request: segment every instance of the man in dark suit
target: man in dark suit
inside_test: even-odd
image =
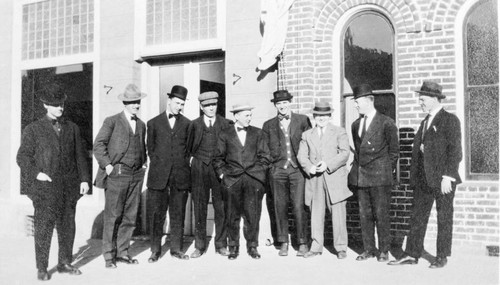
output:
[[[273,197],[277,228],[277,241],[280,245],[279,256],[288,256],[289,231],[289,218],[288,211],[290,201],[292,206],[296,232],[296,236],[299,246],[297,256],[303,256],[308,251],[307,244],[308,240],[307,233],[307,222],[304,199],[305,187],[305,179],[297,158],[299,146],[303,132],[311,128],[311,123],[307,116],[291,112],[290,106],[293,96],[286,90],[279,90],[273,93],[273,102],[278,112],[277,116],[265,122],[262,129],[265,141],[270,151],[270,157],[272,165],[270,169],[268,178],[270,181]]]
[[[32,200],[34,208],[34,232],[36,264],[38,270],[37,278],[44,281],[50,279],[47,269],[51,242],[54,226],[57,230],[59,247],[57,271],[61,273],[68,273],[72,275],[80,275],[82,271],[71,265],[72,253],[75,234],[75,212],[78,199],[89,191],[90,175],[86,159],[87,154],[83,146],[78,126],[72,122],[61,118],[64,110],[64,103],[67,97],[56,83],[42,88],[37,94],[47,111],[45,116],[27,126],[23,131],[21,144],[17,154],[17,162],[21,170],[21,180],[28,192],[28,197]]]
[[[393,174],[396,168],[399,152],[399,146],[398,129],[392,119],[376,111],[374,104],[374,95],[371,86],[367,84],[363,84],[353,89],[354,98],[360,117],[353,123],[351,128],[355,149],[353,164],[348,177],[348,183],[357,190],[363,244],[364,250],[355,260],[361,261],[376,257],[379,262],[387,261],[391,242],[390,231],[390,218],[389,214],[391,193],[393,182]],[[375,244],[375,226],[376,224],[379,248]]]
[[[269,162],[267,146],[262,137],[262,130],[249,125],[251,120],[253,107],[246,105],[234,105],[231,111],[234,115],[236,122],[234,126],[226,129],[220,134],[217,144],[217,153],[214,159],[214,167],[227,192],[226,216],[228,223],[228,230],[229,260],[235,260],[239,254],[239,237],[241,216],[244,220],[244,235],[247,242],[247,252],[253,259],[259,259],[260,255],[257,249],[258,243],[259,225],[267,167]]]
[[[214,242],[217,253],[226,256],[229,254],[227,247],[227,228],[225,219],[224,200],[224,189],[221,185],[214,170],[212,161],[216,151],[217,145],[217,139],[222,131],[226,128],[230,126],[232,122],[217,114],[218,95],[216,91],[203,92],[199,97],[200,108],[204,114],[192,122],[189,132],[188,141],[188,150],[190,154],[191,175],[195,222],[195,251],[191,254],[191,258],[197,258],[204,254],[208,246],[206,238],[207,232],[207,210],[208,202],[211,196],[214,210],[215,232]]]
[[[188,91],[184,86],[175,85],[168,94],[167,109],[147,123],[147,148],[150,159],[150,167],[147,184],[148,188],[147,201],[147,207],[150,229],[151,250],[152,254],[147,261],[151,263],[157,262],[161,254],[161,242],[167,209],[169,211],[170,227],[170,252],[172,257],[187,261],[190,257],[182,252],[185,211],[188,194],[191,186],[191,181],[187,146],[188,130],[191,122],[180,113],[184,106]]]
[[[146,167],[146,157],[145,138],[146,132],[145,123],[137,117],[141,104],[141,100],[147,95],[140,92],[135,84],[129,84],[123,92],[117,97],[124,103],[124,111],[105,119],[94,143],[94,155],[99,165],[95,183],[97,187],[105,189],[104,225],[103,236],[103,254],[106,268],[116,268],[116,262],[128,264],[138,264],[137,260],[130,257],[128,251],[132,235],[135,228],[138,209]]]
[[[434,269],[444,267],[447,263],[447,257],[451,255],[452,234],[453,226],[453,201],[457,184],[462,183],[458,172],[459,164],[462,159],[461,138],[461,132],[459,119],[455,115],[448,112],[443,109],[440,101],[447,97],[442,93],[442,86],[437,83],[425,81],[419,91],[419,101],[423,111],[428,114],[422,122],[415,136],[412,155],[412,161],[410,171],[410,183],[414,190],[414,196],[412,212],[410,220],[410,229],[407,240],[405,254],[400,258],[389,263],[391,265],[416,264],[423,251],[423,245],[429,217],[434,201],[436,201],[437,219],[437,257],[430,267]]]

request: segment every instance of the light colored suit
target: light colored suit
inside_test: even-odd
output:
[[[316,127],[303,133],[299,148],[298,159],[300,164],[308,175],[305,188],[305,204],[311,208],[311,219],[312,239],[311,252],[322,252],[323,242],[324,219],[325,207],[327,206],[332,215],[334,246],[337,251],[345,251],[347,247],[346,210],[346,199],[352,195],[347,185],[347,178],[348,172],[346,165],[350,152],[348,137],[346,131],[342,128],[328,123],[324,128],[322,137],[320,138],[318,127]],[[320,174],[313,175],[309,173],[309,169],[321,161],[324,161],[327,165],[327,170]]]

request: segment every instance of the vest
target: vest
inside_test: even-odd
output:
[[[138,133],[134,134],[131,129],[130,127],[129,129],[129,144],[128,148],[120,162],[121,163],[126,165],[132,168],[139,168],[141,165],[141,156],[140,141],[140,137]]]
[[[282,132],[283,136],[280,137],[280,156],[278,161],[277,166],[285,169],[289,167],[290,165],[294,168],[298,168],[298,162],[296,157],[293,153],[293,150],[291,144],[290,134],[289,130],[290,126],[290,124],[287,130],[280,123],[280,128]]]
[[[194,156],[202,161],[207,165],[212,161],[214,154],[215,156],[216,143],[217,139],[215,135],[215,130],[213,126],[210,128],[203,124],[204,126],[202,139],[198,148]]]

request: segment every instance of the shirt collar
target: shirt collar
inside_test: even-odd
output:
[[[124,112],[126,119],[130,121],[132,117],[132,115],[128,110],[124,109]]]
[[[376,112],[376,109],[375,109],[370,112],[366,114],[363,115],[367,116],[370,120],[373,119],[376,114],[377,110]]]
[[[434,117],[442,108],[442,106],[439,107],[430,112],[429,113],[430,117]]]

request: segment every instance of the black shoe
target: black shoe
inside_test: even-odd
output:
[[[69,264],[58,264],[57,267],[57,271],[60,273],[68,273],[71,275],[81,275],[82,273],[79,269]]]
[[[429,266],[429,268],[434,269],[438,269],[443,267],[446,266],[447,262],[447,258],[445,257],[437,257],[433,263]]]
[[[388,252],[381,252],[377,257],[377,261],[380,262],[387,262],[389,258]]]
[[[153,252],[149,258],[148,261],[150,263],[154,263],[158,261],[160,257],[160,253],[158,252]]]
[[[235,260],[239,255],[239,246],[230,246],[229,248],[229,252],[228,259],[231,260]]]
[[[258,251],[256,247],[249,247],[247,251],[250,257],[252,257],[254,259],[260,259],[261,257],[261,256]]]
[[[45,281],[50,280],[50,276],[47,271],[46,269],[41,269],[43,270],[38,270],[37,275],[37,279],[43,281]]]
[[[281,256],[288,256],[288,243],[284,242],[281,245],[278,255]]]
[[[230,254],[228,249],[226,247],[222,247],[217,249],[216,250],[216,254],[220,254],[222,256],[228,256]]]
[[[367,259],[376,257],[375,254],[372,253],[367,251],[365,251],[359,255],[356,259],[358,261],[362,261],[367,260]]]
[[[137,264],[139,263],[137,259],[134,259],[129,256],[121,256],[123,257],[118,257],[116,258],[116,262],[119,262],[127,264]]]
[[[418,259],[407,255],[405,254],[400,258],[389,262],[388,265],[414,265],[418,264]]]
[[[117,268],[116,262],[112,259],[108,260],[106,260],[105,263],[105,268],[112,269]]]
[[[189,260],[189,256],[181,252],[171,252],[171,256],[174,258],[176,258],[182,260]]]

